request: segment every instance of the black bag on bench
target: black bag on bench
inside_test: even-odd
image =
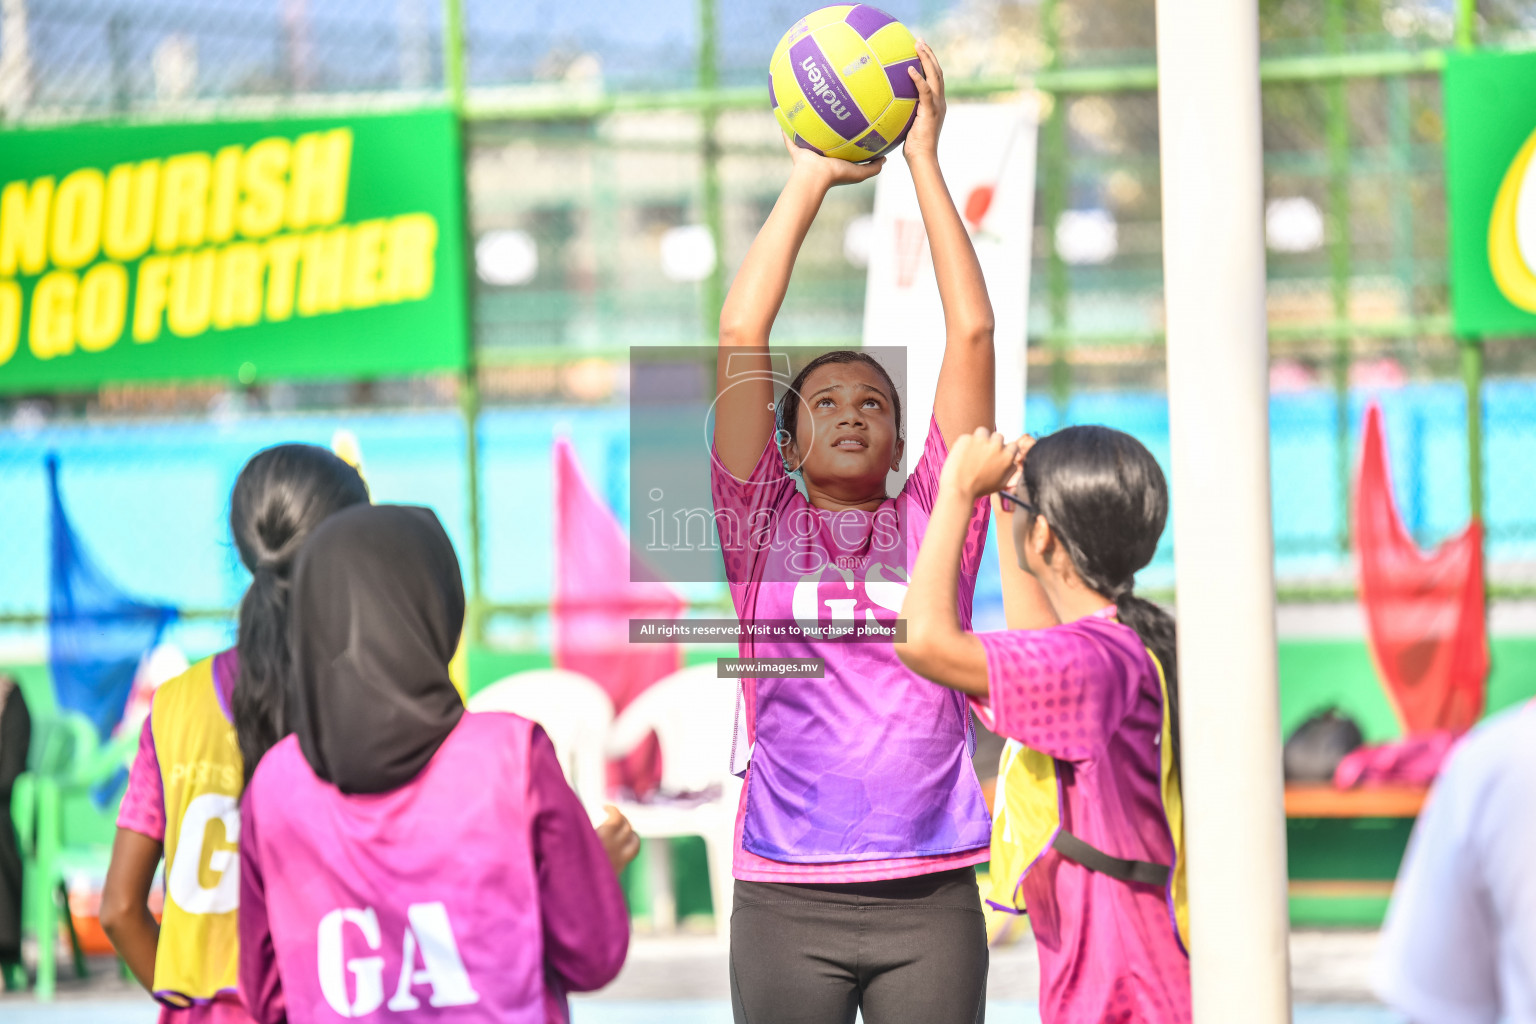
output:
[[[1305,782],[1312,783],[1331,782],[1338,765],[1346,755],[1363,744],[1363,735],[1355,721],[1339,713],[1335,707],[1314,715],[1301,724],[1284,744],[1283,753],[1284,778],[1288,782]]]

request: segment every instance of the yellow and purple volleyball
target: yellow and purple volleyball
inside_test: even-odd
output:
[[[794,24],[779,43],[770,62],[770,102],[781,127],[797,145],[831,157],[860,162],[885,154],[904,139],[916,115],[918,91],[907,70],[912,67],[922,70],[911,31],[880,9],[864,4],[842,4],[819,9]]]

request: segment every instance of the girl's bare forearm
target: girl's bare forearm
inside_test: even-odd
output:
[[[962,628],[957,611],[960,561],[973,507],[960,492],[941,489],[911,577],[902,612],[906,633],[905,642],[896,645],[899,658],[913,671],[934,682],[981,698],[988,694],[985,655],[977,638]]]
[[[913,633],[946,636],[961,632],[957,610],[959,563],[970,512],[958,495],[941,491],[916,561],[904,606],[907,612],[909,640]]]
[[[148,909],[148,896],[163,853],[162,843],[129,829],[118,828],[101,899],[100,921],[114,948],[134,976],[146,990],[152,991],[159,932],[159,925]]]

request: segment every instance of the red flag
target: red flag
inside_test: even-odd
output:
[[[1482,557],[1482,524],[1475,518],[1464,532],[1428,554],[1420,551],[1398,516],[1391,486],[1381,409],[1374,402],[1367,411],[1356,505],[1356,539],[1359,553],[1360,589],[1373,655],[1405,734],[1416,735],[1440,729],[1463,733],[1482,717],[1489,664]]]
[[[553,655],[555,666],[583,673],[604,687],[619,712],[654,682],[679,668],[679,649],[673,644],[629,644],[629,618],[676,618],[682,611],[685,603],[671,587],[659,582],[630,582],[630,549],[625,532],[613,514],[587,485],[568,439],[560,438],[555,441],[555,579],[551,609],[553,628]],[[659,779],[659,749],[653,739],[610,773],[610,781],[630,785],[642,797],[654,789]]]

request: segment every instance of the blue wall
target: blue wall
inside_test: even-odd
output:
[[[46,604],[47,524],[43,459],[49,449],[58,451],[66,506],[91,550],[114,579],[134,593],[192,607],[233,607],[247,582],[227,535],[228,494],[243,462],[258,448],[290,439],[326,444],[340,427],[357,434],[375,500],[427,504],[437,511],[462,552],[467,535],[462,422],[451,410],[419,413],[256,416],[227,421],[195,420],[146,424],[56,425],[29,434],[13,430],[0,434],[0,611],[42,610]],[[627,409],[522,408],[487,411],[482,419],[487,591],[494,601],[540,600],[552,580],[552,441],[569,435],[593,487],[627,516]],[[1348,559],[1337,550],[1340,506],[1335,471],[1332,395],[1325,391],[1277,395],[1271,401],[1277,566],[1282,578],[1350,571]],[[1465,407],[1459,385],[1413,385],[1381,393],[1400,508],[1420,543],[1432,543],[1466,525]],[[1490,383],[1486,391],[1487,505],[1491,560],[1536,560],[1536,381]],[[1041,433],[1066,423],[1101,422],[1134,432],[1167,465],[1167,401],[1159,394],[1118,392],[1079,395],[1060,418],[1047,400],[1030,403],[1029,429]],[[1171,533],[1143,583],[1163,586],[1171,580]],[[1351,400],[1351,435],[1357,439],[1367,394]],[[996,592],[995,579],[982,586],[983,604]]]

